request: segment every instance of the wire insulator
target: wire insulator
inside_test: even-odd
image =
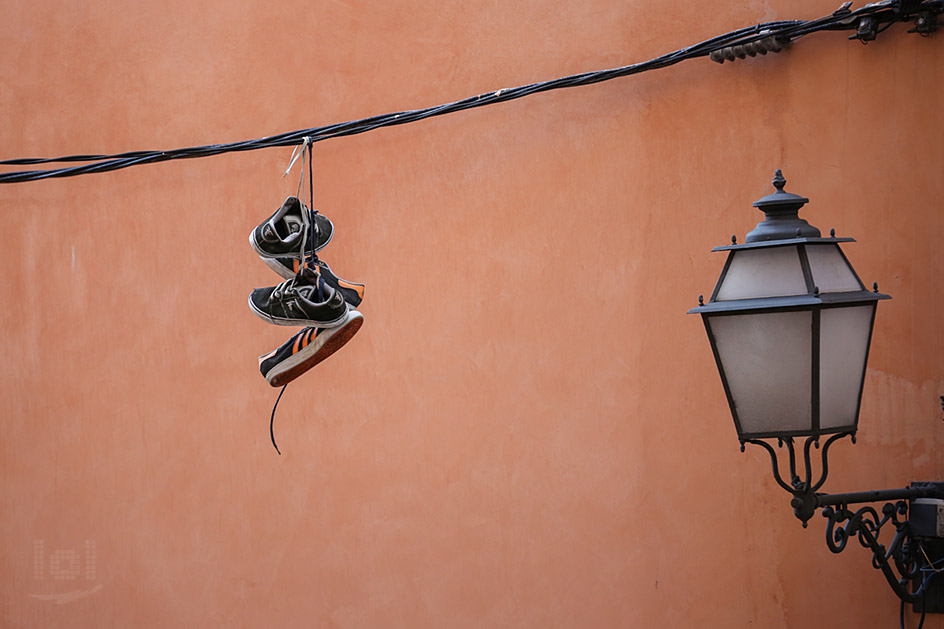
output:
[[[769,52],[777,53],[790,45],[789,41],[784,42],[778,39],[774,36],[769,36],[756,41],[726,47],[713,51],[709,55],[710,59],[718,63],[724,63],[724,61],[733,61],[736,59],[743,59],[747,56],[755,57],[758,54],[765,55]]]

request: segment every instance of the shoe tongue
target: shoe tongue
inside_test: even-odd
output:
[[[297,288],[298,293],[308,300],[317,303],[323,303],[328,301],[334,296],[334,292],[330,287],[319,282],[319,286],[311,285],[302,286]]]
[[[297,197],[287,197],[276,216],[280,218],[290,213],[298,215],[300,202]]]
[[[297,207],[299,203],[297,198],[291,196],[283,204],[279,211],[264,223],[262,227],[262,237],[265,241],[277,243],[294,234],[302,231],[304,223],[304,218],[300,214]],[[283,237],[282,233],[286,232]]]
[[[324,302],[329,300],[333,295],[333,290],[324,282],[317,270],[307,267],[299,271],[295,280],[295,287],[297,291],[307,299],[317,302]]]

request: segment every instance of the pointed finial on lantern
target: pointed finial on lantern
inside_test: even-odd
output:
[[[775,192],[764,197],[752,204],[765,213],[765,219],[746,235],[745,242],[749,244],[762,241],[781,240],[796,238],[821,238],[820,230],[798,217],[798,211],[809,199],[783,190],[786,182],[781,170],[777,169],[772,182],[775,188]]]

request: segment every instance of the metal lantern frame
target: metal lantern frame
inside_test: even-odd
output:
[[[851,238],[796,237],[789,239],[783,239],[715,247],[712,252],[725,251],[730,252],[709,302],[689,311],[702,317],[739,438],[743,442],[753,439],[811,436],[856,432],[862,393],[878,301],[891,298],[878,292],[875,285],[873,291],[868,291],[841,249],[839,243],[856,242]],[[730,316],[775,314],[785,312],[811,312],[810,354],[811,364],[810,398],[811,426],[807,429],[752,431],[743,428],[736,400],[732,393],[724,363],[711,325],[713,318]],[[820,426],[821,350],[822,331],[821,316],[825,309],[871,306],[871,313],[856,397],[855,412],[851,422],[836,426],[824,427]],[[735,254],[740,251],[774,248],[795,246],[806,286],[807,294],[749,299],[718,301],[718,293],[727,276]],[[822,294],[814,283],[806,247],[825,244],[837,245],[839,254],[858,284],[860,290]]]
[[[708,303],[699,295],[699,305],[687,313],[701,315],[743,452],[747,443],[763,447],[769,454],[776,483],[792,495],[791,506],[804,527],[818,509],[827,520],[826,541],[830,552],[841,553],[853,537],[872,552],[872,566],[881,571],[899,600],[913,604],[916,611],[944,613],[944,482],[914,482],[904,488],[836,494],[819,493],[828,476],[828,450],[837,440],[850,435],[854,444],[878,302],[891,297],[866,288],[839,245],[855,241],[851,238],[822,237],[819,230],[798,217],[798,211],[809,199],[783,191],[786,181],[778,169],[773,182],[776,191],[753,204],[765,213],[765,219],[748,233],[745,244],[733,243],[712,249],[729,253]],[[824,424],[824,355],[845,350],[832,336],[862,344],[848,353],[853,358],[831,360],[830,368],[853,366],[851,373],[841,377]],[[823,315],[853,308],[869,308],[867,330],[862,329],[863,319],[852,322],[860,328],[843,336],[841,317],[824,326]],[[804,319],[765,319],[765,325],[756,324],[765,316],[785,313],[809,313],[809,330]],[[826,266],[821,255],[816,265],[811,263],[811,251],[825,252],[824,246],[839,252]],[[820,449],[820,437],[828,437],[821,449],[818,478],[814,480],[812,448]],[[883,528],[887,526],[896,532],[887,544],[878,542]],[[806,388],[797,389],[809,369],[809,407],[805,406]],[[778,453],[786,453],[788,476],[781,473]],[[778,365],[776,352],[782,348],[793,354]],[[868,504],[853,511],[848,505],[888,501],[878,509]],[[832,274],[829,285],[817,286],[818,279]],[[800,409],[809,416],[784,417]],[[808,342],[809,365],[803,360]],[[785,250],[794,249],[797,259],[793,259]],[[802,448],[794,441],[805,436]],[[801,371],[789,373],[798,364]],[[796,274],[796,262],[803,281]],[[778,278],[766,286],[766,279]],[[725,283],[734,274],[731,285]]]

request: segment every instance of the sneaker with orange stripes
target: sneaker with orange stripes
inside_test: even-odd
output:
[[[357,333],[363,323],[363,317],[357,310],[349,310],[344,321],[336,327],[326,328],[306,327],[292,337],[277,349],[259,357],[259,366],[262,374],[271,386],[278,387],[289,383],[340,349]]]

